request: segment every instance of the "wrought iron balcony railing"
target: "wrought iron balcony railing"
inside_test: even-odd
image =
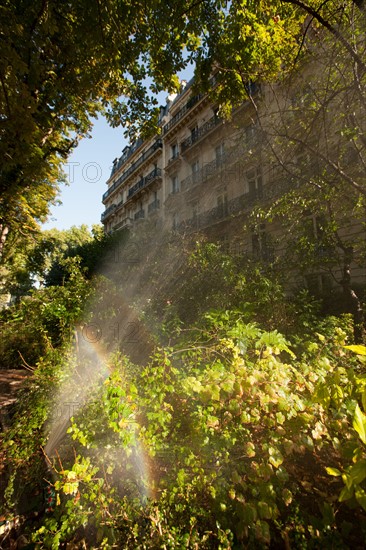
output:
[[[253,206],[254,203],[260,198],[260,194],[254,193],[245,193],[227,202],[225,202],[207,211],[194,216],[189,219],[184,221],[179,224],[179,230],[195,230],[205,228],[229,217],[237,214]]]
[[[181,153],[183,153],[189,149],[193,145],[214,128],[221,122],[221,119],[215,115],[193,133],[181,143]]]
[[[142,189],[145,188],[154,181],[155,181],[160,178],[162,173],[160,168],[156,168],[145,177],[138,181],[134,186],[129,189],[128,194],[128,200]]]
[[[231,162],[236,160],[240,158],[240,152],[236,149],[231,149],[233,150],[226,151],[222,154],[210,162],[206,164],[196,172],[192,173],[192,174],[181,181],[181,190],[184,191],[196,185],[201,183],[218,174],[218,171],[223,169],[223,167]]]
[[[121,175],[111,187],[104,193],[103,198],[103,202],[107,198],[134,172],[149,158],[159,149],[162,148],[162,141],[163,140],[159,139],[148,149],[124,172]]]
[[[198,101],[204,97],[204,94],[198,94],[198,95],[191,97],[187,102],[172,118],[164,127],[163,130],[164,135],[183,118],[186,114]]]
[[[201,93],[191,97],[187,102],[172,118],[163,128],[163,133],[165,134],[173,127],[189,112],[191,108],[201,100],[207,94]],[[214,88],[217,82],[216,77],[212,76],[209,81],[211,88]],[[193,82],[193,78],[188,84],[186,88],[190,87]]]
[[[106,218],[110,216],[114,212],[118,205],[114,204],[110,206],[102,213],[101,218],[101,220],[102,222],[106,220]]]

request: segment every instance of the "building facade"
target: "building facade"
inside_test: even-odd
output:
[[[147,141],[139,141],[124,149],[120,158],[115,160],[103,199],[105,210],[101,217],[107,233],[126,228],[132,228],[145,221],[156,231],[176,231],[187,233],[203,232],[210,241],[218,242],[230,252],[269,262],[281,250],[281,223],[252,225],[249,216],[257,205],[268,207],[280,196],[301,185],[304,171],[315,173],[320,168],[302,146],[292,148],[290,156],[285,150],[286,166],[268,151],[275,147],[269,143],[270,130],[265,129],[266,121],[271,120],[268,110],[274,113],[279,98],[273,96],[273,89],[251,87],[251,98],[236,109],[230,122],[220,119],[218,105],[211,104],[206,95],[194,95],[191,82],[183,83],[181,93],[168,98],[166,106],[160,109],[160,134]],[[309,287],[326,290],[332,283],[328,270],[320,268],[304,275]],[[306,213],[304,221],[312,230],[315,237],[321,232],[319,216]],[[356,220],[345,230],[365,242],[365,228]],[[354,261],[353,270],[359,283],[365,284],[366,274],[362,261]],[[287,99],[283,94],[281,113],[286,112],[286,100],[292,108],[300,95],[297,91]],[[263,121],[258,115],[257,96],[264,107]],[[283,121],[272,121],[273,126],[279,126]],[[287,128],[291,126],[291,116],[285,123]],[[336,276],[341,277],[342,266]]]
[[[207,96],[193,94],[189,82],[178,96],[168,98],[168,103],[161,111],[160,123],[161,134],[145,142],[139,141],[124,149],[120,158],[114,160],[111,176],[107,182],[108,188],[102,197],[105,208],[101,219],[107,233],[124,228],[130,228],[144,220],[153,220],[163,228],[188,232],[202,230],[223,239],[233,233],[229,227],[224,231],[224,225],[235,226],[234,218],[249,209],[255,200],[263,196],[265,168],[261,163],[259,132],[255,124],[251,105],[249,101],[236,111],[234,122],[223,121],[218,115],[218,108],[209,102]]]

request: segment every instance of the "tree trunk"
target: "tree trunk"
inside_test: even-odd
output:
[[[355,343],[362,343],[363,329],[363,308],[360,299],[352,288],[351,281],[351,265],[353,258],[353,247],[349,246],[344,248],[343,278],[340,282],[342,286],[345,299],[348,308],[353,317],[354,325],[354,335]]]
[[[1,223],[0,224],[0,262],[1,264],[1,259],[2,257],[5,244],[6,240],[9,230],[9,228],[5,225]]]

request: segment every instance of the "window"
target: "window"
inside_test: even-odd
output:
[[[314,248],[313,249],[315,256],[324,258],[324,259],[332,257],[334,250],[334,246],[327,235],[328,231],[328,221],[324,215],[314,215],[307,211],[304,222],[304,237],[308,240],[309,246]]]
[[[247,126],[244,131],[245,135],[245,142],[248,147],[250,147],[254,145],[256,134],[256,127],[254,124],[250,124],[252,125]]]
[[[240,240],[235,240],[237,241],[232,242],[230,248],[230,252],[235,256],[236,256],[240,257],[244,255],[244,251],[245,247],[244,246],[244,242]]]
[[[254,199],[263,197],[262,176],[262,172],[260,166],[251,170],[246,173],[246,179],[247,187],[250,198]]]
[[[176,159],[178,157],[179,153],[178,145],[179,144],[175,143],[171,146],[171,160]]]
[[[224,142],[222,142],[215,148],[215,152],[216,166],[219,166],[223,163],[225,151],[224,145]]]
[[[171,193],[174,194],[175,194],[179,192],[179,182],[178,177],[177,175],[173,175],[171,179]]]
[[[309,104],[314,97],[314,93],[310,85],[305,85],[303,88],[290,96],[290,111],[297,111],[303,108],[307,104]]]
[[[309,170],[309,168],[312,164],[312,160],[311,156],[307,150],[306,147],[304,147],[297,149],[297,150],[293,157],[293,162],[295,170],[301,174],[303,174],[304,170]]]
[[[323,274],[318,274],[309,274],[305,276],[306,286],[310,293],[315,296],[319,296],[330,293],[332,286],[332,280],[330,275],[322,273]]]
[[[222,253],[227,254],[231,253],[230,252],[230,241],[228,235],[224,234],[218,243],[220,247]]]
[[[198,128],[197,123],[196,125],[190,128],[191,135],[192,141],[195,141],[197,138],[198,132]]]
[[[225,190],[223,193],[217,196],[217,212],[218,218],[222,218],[227,216],[228,214],[228,203],[227,194]]]

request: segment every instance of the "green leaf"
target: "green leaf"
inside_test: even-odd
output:
[[[349,471],[349,475],[352,480],[354,484],[360,484],[366,477],[366,460],[361,460],[351,467]]]
[[[355,492],[355,496],[358,502],[365,511],[366,511],[366,493],[362,488],[358,487]]]
[[[249,442],[244,445],[244,451],[246,456],[251,458],[255,456],[256,455],[255,448],[254,444],[251,442]]]
[[[331,467],[326,467],[326,470],[329,475],[334,476],[336,477],[341,475],[341,473],[338,469]]]
[[[282,490],[282,497],[283,501],[287,507],[292,502],[293,498],[293,496],[290,490],[286,488]]]
[[[335,522],[335,517],[334,512],[332,506],[328,502],[324,502],[319,506],[324,520],[325,524],[329,526],[334,524]]]
[[[278,412],[277,414],[276,412],[276,419],[277,423],[281,425],[285,422],[286,418],[283,414],[282,412]]]
[[[339,497],[339,501],[342,502],[343,502],[353,497],[354,491],[353,486],[352,488],[348,488],[346,485],[342,490]]]
[[[256,536],[259,540],[263,541],[267,544],[271,543],[270,542],[270,528],[267,522],[265,521],[258,521],[256,524],[255,528],[256,532]]]
[[[359,435],[360,438],[363,443],[366,444],[366,416],[361,410],[359,406],[360,405],[357,405],[355,411],[353,422],[353,426]]]
[[[349,346],[344,346],[345,349],[348,349],[359,355],[365,355],[366,357],[366,346],[362,345],[347,345]]]
[[[256,508],[252,504],[246,503],[245,502],[239,512],[242,518],[243,522],[247,525],[252,525],[257,519],[257,512]]]
[[[270,457],[269,458],[269,462],[276,468],[278,468],[283,462],[283,457],[281,453],[278,449],[274,447],[270,447],[269,450]]]
[[[262,501],[258,501],[257,506],[258,514],[261,519],[271,519],[273,514],[271,509],[267,502]]]

